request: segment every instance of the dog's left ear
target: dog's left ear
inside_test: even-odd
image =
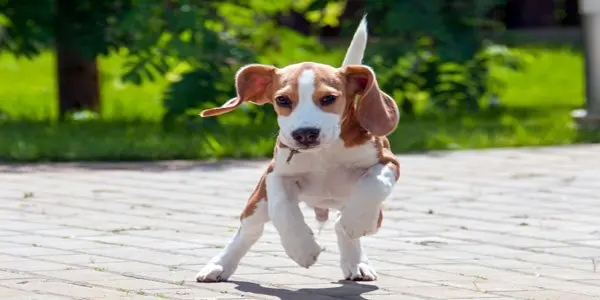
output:
[[[252,64],[241,68],[236,75],[236,81],[235,79],[237,97],[230,99],[220,107],[212,108],[203,111],[199,114],[203,117],[219,115],[232,111],[238,107],[244,102],[251,102],[260,105],[262,105],[271,101],[270,91],[274,79],[276,75],[277,67],[258,64]]]
[[[357,117],[361,126],[375,136],[386,136],[395,130],[399,121],[399,110],[397,105],[391,97],[380,90],[374,73],[372,69],[363,65],[350,65],[341,69],[343,76],[345,76],[347,85],[346,90],[349,100],[354,101],[356,95],[360,95],[357,105]]]

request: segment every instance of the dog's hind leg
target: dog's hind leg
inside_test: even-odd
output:
[[[209,262],[196,276],[197,282],[215,282],[227,280],[236,270],[240,261],[243,257],[262,235],[265,223],[269,221],[265,181],[266,173],[261,179],[254,191],[241,215],[241,225],[234,237],[224,249],[219,254],[212,258]]]

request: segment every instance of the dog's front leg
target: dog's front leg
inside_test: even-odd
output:
[[[335,229],[340,255],[340,266],[345,279],[356,281],[371,281],[376,280],[378,276],[374,268],[370,266],[368,259],[363,250],[360,239],[352,239],[348,237],[342,228],[340,222],[336,222]]]
[[[267,185],[268,213],[273,225],[279,233],[283,248],[288,256],[301,266],[307,268],[314,264],[322,250],[321,246],[316,242],[313,231],[309,227],[304,220],[304,217],[300,209],[298,198],[299,189],[297,185],[294,181],[282,177],[272,173],[267,176]]]
[[[356,183],[346,204],[341,211],[341,216],[337,221],[341,230],[351,239],[356,239],[366,235],[370,235],[376,233],[379,228],[381,220],[381,204],[391,193],[394,186],[397,180],[397,173],[396,166],[392,164],[376,164],[369,169]]]

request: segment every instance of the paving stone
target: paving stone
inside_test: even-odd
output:
[[[42,261],[30,260],[25,261],[9,262],[1,262],[0,266],[5,269],[9,269],[23,271],[33,271],[31,272],[40,271],[55,271],[64,270],[68,268],[72,268],[71,266],[63,264]]]
[[[71,254],[69,255],[58,255],[44,256],[43,259],[47,261],[51,261],[56,262],[67,264],[73,264],[83,266],[94,265],[102,263],[118,262],[123,260],[106,257],[96,255],[88,254]]]
[[[326,249],[310,269],[301,268],[285,254],[276,231],[270,223],[265,226],[264,235],[244,258],[230,282],[211,284],[195,283],[194,275],[230,241],[239,226],[239,213],[268,161],[232,161],[221,164],[198,162],[169,162],[126,164],[49,164],[0,167],[0,299],[342,299],[491,299],[600,299],[600,229],[599,216],[600,145],[447,152],[399,156],[403,165],[402,178],[384,207],[383,227],[378,234],[363,239],[363,247],[379,276],[378,281],[359,283],[342,281],[336,238],[330,221],[316,237]],[[309,225],[316,231],[316,226],[309,208],[302,206]],[[25,192],[32,192],[34,196],[23,200]]]
[[[32,294],[47,292],[59,296],[78,298],[91,297],[104,297],[108,293],[113,291],[89,285],[82,285],[56,280],[37,279],[39,280],[27,280],[7,282],[8,281],[1,281],[4,286],[24,291],[28,291]]]
[[[552,290],[548,290],[542,291],[537,290],[535,291],[520,291],[500,292],[497,293],[507,296],[514,297],[518,297],[522,299],[544,300],[549,299],[566,299],[589,300],[598,299],[598,296],[588,296],[574,293],[570,293]]]

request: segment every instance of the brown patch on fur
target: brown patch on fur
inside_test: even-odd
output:
[[[260,105],[273,102],[272,91],[273,83],[275,76],[276,68],[272,66],[253,64],[244,67],[239,70],[236,75],[236,88],[237,96],[229,100],[221,106],[204,110],[200,113],[201,116],[206,117],[215,116],[227,113],[236,109],[244,102],[251,102]]]
[[[348,148],[355,147],[363,144],[370,140],[372,136],[368,131],[361,126],[357,118],[356,113],[356,109],[354,105],[354,101],[347,101],[346,105],[346,109],[345,113],[341,122],[341,126],[340,137],[344,142],[344,146]],[[353,99],[355,95],[353,97],[348,99]]]
[[[247,201],[246,205],[240,216],[241,221],[242,220],[253,215],[257,207],[257,203],[263,200],[267,202],[266,176],[274,170],[275,164],[275,158],[270,162],[255,188]],[[274,153],[273,157],[275,157],[277,153],[278,148],[288,148],[277,139],[274,149],[273,153]]]
[[[341,123],[341,128],[340,137],[344,142],[344,146],[348,148],[355,147],[363,144],[372,139],[372,136],[360,123],[358,119],[358,114],[356,104],[360,89],[357,87],[355,82],[344,79],[344,90],[346,102],[345,105],[345,109]]]
[[[342,69],[341,73],[344,77],[346,86],[346,92],[349,98],[347,99],[355,99],[356,95],[360,95],[360,99],[353,105],[355,108],[355,116],[362,127],[375,136],[386,136],[395,130],[398,124],[399,118],[399,110],[394,100],[388,95],[379,89],[375,74],[372,69],[366,66],[351,65]]]
[[[323,111],[331,113],[335,113],[341,116],[343,115],[346,109],[346,99],[343,92],[343,82],[341,76],[335,68],[325,65],[313,64],[311,68],[315,74],[315,90],[312,98],[315,104]],[[320,101],[323,98],[330,95],[336,96],[336,100],[332,104],[326,105],[322,105]]]
[[[373,139],[377,150],[377,154],[378,162],[381,164],[387,165],[393,168],[395,172],[396,181],[399,180],[400,172],[400,164],[397,158],[393,153],[390,146],[389,140],[385,137],[377,137]]]
[[[393,153],[390,146],[389,140],[385,137],[377,137],[373,139],[377,150],[378,163],[386,165],[392,168],[395,172],[395,178],[397,182],[399,179],[400,173],[400,164],[397,158]],[[378,230],[381,227],[383,219],[383,208],[380,208],[379,218],[377,222],[377,226]]]
[[[273,92],[272,97],[274,99],[280,96],[286,96],[291,102],[291,107],[285,107],[279,106],[273,99],[274,108],[277,114],[283,116],[289,115],[297,105],[299,100],[298,83],[298,79],[305,67],[301,64],[297,64],[295,65],[291,65],[277,71],[277,77],[272,88]]]
[[[377,227],[376,227],[377,229],[381,228],[382,223],[383,219],[383,210],[384,209],[380,208],[379,217],[377,223]]]
[[[241,221],[242,220],[253,215],[257,207],[258,202],[263,200],[267,202],[266,178],[267,175],[273,171],[274,167],[274,159],[268,166],[265,172],[260,179],[257,185],[247,201],[246,205],[240,216]]]

